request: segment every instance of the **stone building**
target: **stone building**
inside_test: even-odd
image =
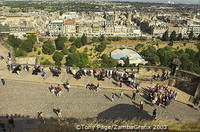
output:
[[[195,36],[196,36],[200,34],[200,25],[190,25],[189,27],[188,25],[187,34],[189,34],[192,30]]]
[[[65,31],[65,35],[68,36],[75,36],[76,32],[76,22],[73,18],[72,20],[66,20],[64,21]]]
[[[64,22],[63,20],[52,20],[54,21],[50,21],[48,25],[48,31],[51,36],[64,35],[65,31]]]

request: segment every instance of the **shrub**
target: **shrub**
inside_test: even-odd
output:
[[[74,37],[70,37],[69,40],[71,42],[75,41],[77,39]]]
[[[50,55],[54,53],[55,49],[55,48],[51,41],[47,41],[47,43],[46,41],[42,47],[42,51],[45,55],[46,54]]]
[[[139,44],[137,45],[136,45],[135,49],[138,51],[142,50],[144,48],[144,44]]]
[[[106,44],[104,43],[102,43],[100,44],[96,46],[95,45],[95,50],[99,52],[103,52],[106,48]]]
[[[76,51],[77,50],[75,45],[72,45],[69,49],[70,54],[71,53],[75,53]]]
[[[65,55],[61,52],[56,51],[53,55],[52,57],[55,62],[59,62],[62,61],[62,60],[64,56]]]
[[[37,51],[39,52],[36,54],[40,55],[41,53],[41,51]]]
[[[37,49],[38,48],[34,47],[34,51],[37,51]]]
[[[46,60],[41,62],[42,65],[53,65],[47,58]]]
[[[60,61],[55,61],[55,65],[59,67],[61,67],[61,65],[62,65]]]
[[[102,55],[101,59],[102,57],[101,63],[101,67],[106,68],[112,68],[117,66],[117,61],[110,57],[104,54],[105,55]]]
[[[73,53],[75,54],[71,54],[66,57],[66,65],[69,66],[85,67],[86,67],[89,62],[88,55],[84,53]]]
[[[65,47],[62,51],[63,54],[65,55],[69,54],[69,49],[68,49]]]
[[[26,56],[26,52],[20,49],[15,49],[14,52],[15,52],[15,56],[18,57]]]
[[[57,39],[55,41],[55,45],[57,50],[61,50],[65,47],[64,43],[68,40],[66,39],[68,38],[62,37],[59,35]]]

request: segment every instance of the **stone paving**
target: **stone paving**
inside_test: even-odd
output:
[[[71,88],[69,92],[65,91],[61,96],[56,96],[49,92],[48,88],[50,84],[25,82],[19,81],[7,80],[7,85],[5,86],[0,85],[1,92],[0,95],[0,113],[4,115],[7,114],[13,114],[28,115],[35,118],[37,111],[42,111],[45,113],[45,117],[56,117],[52,110],[57,107],[62,109],[63,116],[67,117],[82,118],[94,117],[98,117],[98,114],[115,106],[121,104],[133,105],[138,104],[140,100],[144,100],[139,94],[135,102],[132,102],[129,96],[131,96],[132,92],[126,90],[125,94],[128,94],[122,98],[115,97],[115,100],[112,102],[104,96],[111,97],[111,92],[113,92],[119,95],[121,90],[103,90],[98,92],[90,91],[84,88]],[[177,118],[180,120],[198,120],[200,117],[200,112],[194,109],[189,106],[179,102],[174,101],[166,108],[158,107],[158,115],[159,119],[164,120],[174,120]],[[155,106],[150,106],[146,100],[145,102],[144,109],[150,116],[152,113],[152,111]],[[138,112],[137,110],[132,112]]]
[[[151,106],[148,101],[143,98],[142,94],[137,96],[136,100],[133,103],[130,98],[134,89],[126,86],[120,88],[112,83],[113,80],[106,79],[105,81],[97,81],[95,78],[86,76],[79,80],[75,80],[71,75],[69,75],[63,70],[60,77],[52,77],[52,76],[48,69],[46,69],[47,73],[47,79],[43,80],[40,75],[31,75],[31,71],[27,72],[24,71],[19,75],[14,74],[9,72],[6,68],[6,61],[0,61],[0,74],[6,81],[6,86],[0,85],[1,92],[0,93],[0,115],[3,116],[7,114],[13,114],[29,116],[32,118],[36,117],[38,111],[43,111],[46,118],[56,117],[55,112],[54,114],[53,109],[58,107],[62,109],[62,115],[67,118],[75,118],[79,119],[92,118],[99,118],[99,117],[107,119],[112,118],[132,119],[138,117],[150,117],[154,108],[157,107],[158,109],[158,120],[200,120],[200,112],[196,110],[189,105],[175,101],[174,101],[166,108],[155,106]],[[58,97],[49,92],[48,88],[51,84],[54,85],[61,84],[67,80],[72,86],[69,92],[65,91],[62,95]],[[104,89],[98,92],[90,91],[83,87],[88,83],[100,84]],[[122,98],[115,97],[115,99],[112,103],[109,99],[114,91],[118,96],[122,90],[127,95]],[[138,109],[138,105],[141,100],[145,100],[144,110],[141,114]],[[140,86],[144,87],[152,86],[156,83],[149,82],[142,82]],[[1,50],[0,46],[0,55],[6,56],[8,51],[6,50]],[[21,121],[18,123],[22,126],[26,124],[26,127],[33,127]],[[179,91],[184,98],[188,98],[183,92]],[[1,116],[0,120],[2,120]]]

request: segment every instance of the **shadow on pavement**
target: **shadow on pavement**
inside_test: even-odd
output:
[[[104,94],[104,97],[110,101],[112,102],[111,98]]]
[[[128,104],[119,104],[117,105],[116,105],[98,114],[98,115],[97,119],[102,120],[102,119],[105,120],[130,120],[134,119],[143,120],[152,120],[152,116],[150,115],[145,111],[144,110],[140,111],[136,106]]]
[[[126,94],[124,94],[127,98],[132,99],[132,97],[130,95]]]

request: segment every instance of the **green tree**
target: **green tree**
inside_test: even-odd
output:
[[[75,53],[77,50],[75,45],[72,45],[69,49],[70,54],[71,53]]]
[[[26,56],[26,52],[21,49],[14,49],[15,57],[17,57]]]
[[[81,48],[79,47],[83,46],[80,38],[77,38],[73,43],[72,45],[74,45],[78,48]]]
[[[50,55],[54,53],[55,49],[55,48],[52,42],[51,41],[48,41],[44,42],[44,43],[42,47],[42,51],[45,55],[46,54]]]
[[[170,66],[171,63],[173,59],[176,55],[173,48],[169,46],[166,47],[158,49],[157,54],[159,58],[160,62],[161,65],[164,66]]]
[[[37,40],[37,36],[34,34],[29,34],[27,37],[27,38],[30,42],[30,43],[34,45],[35,44]]]
[[[102,34],[99,39],[101,42],[104,41],[105,41],[105,36]]]
[[[103,54],[105,55],[102,55],[101,59],[102,57],[101,63],[101,67],[104,68],[111,68],[116,67],[118,63],[117,60],[116,60],[112,58],[107,55]]]
[[[65,55],[69,54],[69,49],[68,49],[65,47],[62,51],[63,54]]]
[[[71,42],[75,41],[77,39],[74,37],[70,37],[69,40]]]
[[[192,30],[188,35],[189,40],[192,40],[194,36],[194,34]]]
[[[137,44],[135,48],[137,51],[142,51],[140,50],[144,49],[145,45],[144,47],[144,44]]]
[[[55,41],[55,45],[57,50],[62,50],[65,46],[65,44],[64,44],[67,40],[67,38],[63,37],[62,37],[59,35]]]
[[[181,41],[183,38],[182,33],[179,33],[178,38],[177,36],[177,41]]]
[[[170,41],[175,41],[176,39],[176,33],[177,32],[173,31],[170,36]]]
[[[162,37],[163,42],[164,41],[168,41],[169,39],[168,30],[165,32],[164,33]]]
[[[20,47],[20,49],[21,49],[27,52],[31,52],[33,48],[33,44],[31,40],[29,39],[25,40],[24,40]]]
[[[55,65],[59,67],[61,67],[62,63],[59,61],[55,61]]]
[[[76,52],[78,53],[71,54],[66,57],[66,65],[69,66],[73,66],[82,67],[80,68],[86,67],[89,62],[88,55],[84,53],[80,53]]]
[[[102,43],[100,44],[96,46],[95,45],[95,50],[99,52],[103,52],[106,48],[106,44],[104,43]]]
[[[83,46],[87,44],[87,37],[84,33],[81,38],[82,47]]]
[[[140,28],[142,32],[145,32],[149,34],[152,34],[153,29],[152,25],[151,27],[147,21],[144,21],[140,23]]]
[[[54,65],[47,59],[43,60],[45,61],[41,61],[41,64],[44,65]]]
[[[22,42],[22,41],[13,35],[9,35],[7,41],[8,44],[14,48],[16,48],[20,47],[20,46]]]
[[[56,51],[53,55],[52,57],[55,62],[61,62],[64,56],[65,55],[61,52]]]
[[[155,65],[159,63],[159,61],[160,63],[159,58],[156,53],[157,53],[156,48],[152,46],[149,46],[148,48],[142,51],[141,50],[141,54],[144,58],[144,59],[148,61],[150,65]]]

